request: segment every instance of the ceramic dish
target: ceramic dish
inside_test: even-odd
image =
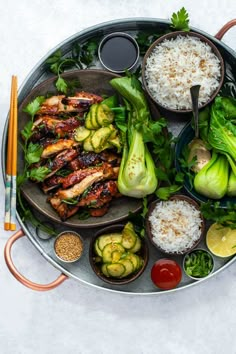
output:
[[[130,257],[131,253],[136,255],[141,258],[142,265],[138,266],[138,269],[130,274],[124,277],[119,278],[115,278],[107,275],[107,270],[105,275],[101,270],[102,264],[100,261],[97,261],[97,257],[102,256],[102,252],[105,252],[105,245],[101,252],[99,248],[99,256],[96,251],[95,245],[98,239],[103,235],[111,235],[113,238],[112,245],[117,244],[115,239],[114,233],[119,236],[124,228],[125,224],[118,224],[116,225],[111,225],[105,228],[99,230],[92,239],[90,243],[89,254],[90,265],[97,276],[104,281],[110,284],[117,285],[124,285],[132,282],[141,276],[145,269],[147,265],[149,256],[148,247],[145,239],[141,239],[141,248],[135,253],[127,251],[125,252],[129,252],[128,258],[128,262],[132,264]],[[116,264],[123,266],[122,262],[124,262],[124,257],[120,258],[122,259],[117,260]],[[116,250],[113,246],[113,252]],[[111,244],[107,245],[108,249]]]
[[[190,108],[172,108],[168,107],[168,104],[163,104],[155,97],[153,88],[154,86],[154,80],[152,83],[153,87],[149,85],[149,81],[146,74],[148,70],[152,73],[152,80],[155,76],[155,72],[153,68],[154,58],[149,62],[153,65],[147,70],[147,63],[154,54],[153,54],[160,45],[167,41],[172,44],[176,40],[179,38],[187,38],[185,37],[196,39],[210,47],[212,52],[219,61],[219,79],[217,84],[218,86],[213,92],[207,100],[203,101],[202,105],[198,105],[202,108],[211,102],[215,97],[219,91],[223,83],[225,70],[224,67],[224,62],[222,57],[219,51],[213,43],[207,38],[199,33],[191,32],[176,31],[176,32],[169,33],[161,37],[154,41],[147,51],[144,57],[142,67],[142,78],[145,89],[150,96],[157,104],[163,108],[172,112],[181,113],[187,113],[193,110]],[[176,82],[176,89],[171,97],[176,97],[179,105],[181,104],[181,97],[187,97],[188,93],[190,98],[190,93],[183,91],[178,98],[177,88],[181,86],[181,81],[183,77],[184,79],[184,74],[178,73],[178,70],[184,73],[184,69],[182,67],[183,63],[180,63],[180,68],[176,71],[175,67],[173,68],[174,63],[170,63],[171,67],[168,72],[166,72],[169,82]],[[194,72],[197,72],[201,66],[201,62],[205,63],[207,59],[202,59],[200,63],[196,62],[196,68],[194,68],[193,73],[189,76],[189,80],[193,80],[192,84],[189,84],[189,90],[192,85],[200,84],[204,85],[205,80],[205,76],[203,76],[199,79],[199,78],[194,79]],[[162,73],[158,73],[159,77],[157,86],[160,85]],[[211,73],[213,79],[216,74]],[[163,83],[163,92],[166,86]],[[163,71],[165,70],[167,59],[164,65],[165,65]],[[194,50],[195,52],[197,45],[195,44]],[[210,54],[206,54],[206,58],[208,58]],[[177,74],[178,80],[174,79]],[[193,57],[197,55],[194,51]],[[205,52],[202,49],[201,55]],[[170,93],[166,93],[167,98]],[[173,50],[170,46],[169,50]],[[178,57],[178,62],[180,59]],[[183,54],[186,56],[186,53]],[[191,60],[191,57],[188,59]],[[201,75],[205,75],[205,70],[204,74]],[[198,80],[197,82],[193,81]],[[187,60],[184,56],[185,60]]]
[[[198,203],[188,196],[179,194],[171,197],[166,201],[155,200],[151,203],[148,209],[146,220],[146,232],[148,237],[154,246],[162,253],[170,255],[182,255],[189,252],[199,244],[203,237],[205,230],[205,221],[200,212]],[[199,236],[191,235],[195,238],[194,242],[190,239],[188,222],[189,213],[198,220],[198,226],[195,227],[196,235]],[[159,218],[160,213],[155,211],[156,207],[162,206],[164,210],[164,204],[173,205],[171,209],[168,206],[169,215],[165,216],[163,212],[162,219]],[[172,242],[180,249],[167,250],[169,249],[165,248],[165,242],[167,246]],[[181,237],[186,244],[191,244],[191,246],[186,247],[179,244]],[[181,208],[185,209],[184,214],[181,216]],[[184,234],[186,228],[189,233]],[[180,202],[183,205],[176,205]],[[189,211],[186,211],[188,207]],[[163,236],[160,236],[161,232]],[[188,238],[188,241],[185,239]],[[178,223],[180,219],[180,223]]]

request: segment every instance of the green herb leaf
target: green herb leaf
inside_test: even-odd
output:
[[[68,92],[67,91],[67,86],[68,86],[66,82],[63,78],[59,76],[55,84],[58,91],[64,93]]]
[[[185,8],[183,6],[177,13],[173,13],[171,19],[171,27],[175,30],[189,31],[190,30],[189,25],[189,16]]]
[[[39,162],[40,158],[42,154],[43,148],[40,144],[33,144],[31,141],[28,146],[26,151],[25,158],[28,164],[29,165]]]
[[[31,179],[36,180],[38,182],[42,182],[45,178],[51,171],[50,169],[44,166],[40,166],[39,168],[34,168],[28,171],[27,173],[27,177]]]
[[[28,121],[26,125],[25,125],[23,130],[21,130],[21,131],[22,138],[23,136],[26,141],[32,136],[32,131],[33,123],[32,121]]]
[[[45,97],[43,96],[39,96],[37,97],[24,108],[23,111],[29,114],[33,117],[37,112],[40,108],[41,105],[45,99]]]

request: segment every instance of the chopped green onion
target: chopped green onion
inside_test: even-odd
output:
[[[211,255],[206,251],[202,250],[195,250],[185,256],[184,265],[184,267],[186,274],[192,277],[198,278],[202,278],[210,274],[213,268],[213,259]]]

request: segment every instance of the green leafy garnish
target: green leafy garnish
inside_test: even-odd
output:
[[[183,6],[177,13],[173,13],[171,19],[171,28],[173,28],[174,30],[187,31],[185,32],[190,31],[189,24],[189,16],[185,8]]]
[[[41,166],[37,168],[33,168],[28,171],[27,172],[27,178],[29,178],[38,182],[42,182],[49,173],[50,171],[50,169],[45,166]]]
[[[46,60],[46,64],[48,64],[49,70],[58,76],[55,85],[58,91],[64,93],[68,93],[68,89],[72,87],[71,83],[67,82],[67,80],[61,77],[61,74],[67,69],[75,68],[82,69],[89,67],[93,62],[96,59],[97,55],[98,41],[91,40],[80,46],[77,42],[72,49],[72,55],[69,57],[63,57],[61,50],[58,50]],[[77,86],[79,84],[74,82]]]
[[[43,149],[43,147],[39,144],[33,144],[31,141],[27,147],[25,154],[25,160],[26,160],[28,165],[27,167],[32,164],[35,163],[39,162]]]
[[[200,208],[201,212],[203,216],[206,220],[210,220],[218,223],[222,225],[222,226],[229,227],[232,229],[236,229],[236,207],[235,203],[231,202],[227,202],[226,208],[222,208],[219,201],[215,202],[209,201],[207,202],[202,204]]]
[[[34,116],[40,108],[40,107],[42,103],[45,99],[45,97],[43,96],[39,96],[37,97],[26,106],[23,110],[25,112],[31,115],[31,117],[35,117]]]

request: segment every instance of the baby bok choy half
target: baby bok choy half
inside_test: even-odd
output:
[[[148,142],[153,142],[157,139],[166,123],[164,119],[161,119],[157,121],[152,121],[147,101],[144,95],[140,82],[133,76],[124,76],[126,77],[116,78],[110,81],[111,86],[120,94],[124,101],[125,107],[126,105],[127,116],[123,122],[117,122],[118,126],[122,132],[123,136],[123,151],[120,169],[118,179],[118,190],[124,195],[137,198],[142,198],[155,192],[158,182],[155,171],[155,163],[147,145]]]
[[[229,164],[227,159],[225,155],[218,154],[214,151],[213,151],[211,160],[197,173],[194,179],[194,189],[200,194],[212,199],[220,199],[226,194],[228,186],[229,170]]]

